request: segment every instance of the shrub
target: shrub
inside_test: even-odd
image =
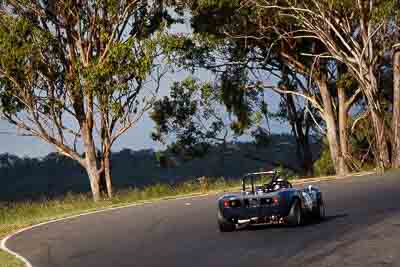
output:
[[[289,169],[285,168],[281,166],[276,168],[275,167],[274,171],[278,172],[282,178],[284,178],[288,180],[297,179],[298,177],[298,175],[293,171]]]
[[[333,162],[331,158],[330,152],[328,146],[324,146],[320,157],[314,164],[314,170],[316,175],[318,176],[331,175],[335,174],[335,170]]]
[[[198,182],[196,181],[192,181],[186,181],[178,185],[177,184],[176,190],[177,192],[182,193],[190,193],[198,191],[200,188],[200,186]]]
[[[218,189],[222,188],[227,187],[227,182],[225,178],[224,177],[220,177],[216,179],[212,182],[212,188],[214,189]]]
[[[209,189],[209,181],[208,177],[202,176],[204,177],[197,178],[198,182],[199,182],[201,191],[204,192],[208,191]]]

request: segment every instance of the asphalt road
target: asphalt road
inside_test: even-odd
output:
[[[318,184],[324,193],[328,219],[324,222],[295,228],[290,228],[279,226],[255,227],[241,230],[231,233],[221,233],[217,230],[216,215],[216,195],[182,200],[173,200],[90,215],[47,225],[19,234],[7,242],[8,247],[24,256],[36,267],[55,267],[59,266],[84,267],[123,267],[127,266],[154,267],[159,266],[166,267],[247,266],[400,266],[400,173],[391,172],[383,177],[374,176],[360,177]]]

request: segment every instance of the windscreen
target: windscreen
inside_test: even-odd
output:
[[[266,184],[270,183],[272,179],[272,176],[267,174],[268,175],[263,175],[255,174],[251,175],[251,174],[244,177],[243,180],[242,190],[245,192],[256,192],[263,189],[264,188]]]

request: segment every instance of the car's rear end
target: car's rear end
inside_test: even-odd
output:
[[[288,202],[286,194],[283,192],[274,192],[274,193],[247,195],[228,195],[222,196],[219,200],[219,216],[223,217],[225,220],[232,221],[236,223],[243,220],[248,220],[268,222],[269,221],[281,218],[287,215],[288,211]]]

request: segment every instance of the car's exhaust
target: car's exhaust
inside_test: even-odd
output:
[[[271,215],[273,216],[258,218],[260,217],[255,217],[248,219],[242,220],[238,220],[237,223],[240,224],[279,224],[284,223],[284,218],[281,217],[276,215]]]

